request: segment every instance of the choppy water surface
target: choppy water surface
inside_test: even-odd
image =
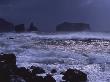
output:
[[[109,36],[110,34],[98,33],[86,33],[82,32],[84,33],[65,33],[59,34],[61,33],[55,34],[50,34],[42,35],[35,33],[4,33],[0,34],[0,52],[5,52],[7,53],[12,52],[16,54],[17,58],[17,65],[19,66],[23,66],[27,67],[32,65],[39,66],[43,67],[48,72],[52,69],[54,68],[58,70],[58,73],[54,76],[57,80],[58,82],[61,77],[59,74],[62,71],[68,68],[76,68],[88,74],[88,76],[89,82],[110,82],[110,38]]]

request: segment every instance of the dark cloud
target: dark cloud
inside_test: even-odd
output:
[[[0,5],[9,4],[14,0],[0,0]]]
[[[93,30],[98,31],[110,31],[110,27],[109,29],[110,23],[109,24],[110,18],[110,9],[109,11],[110,6],[109,5],[110,1],[108,0],[0,0],[0,5],[5,4],[4,6],[0,6],[0,17],[2,17],[6,18],[11,21],[12,21],[17,24],[18,23],[23,23],[27,24],[32,21],[34,21],[36,25],[40,24],[40,29],[44,30],[42,31],[46,30],[46,31],[55,29],[55,26],[60,23],[64,21],[79,22],[83,22],[90,23]]]

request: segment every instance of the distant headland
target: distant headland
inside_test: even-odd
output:
[[[0,18],[0,32],[33,32],[31,31],[39,32],[39,30],[37,26],[35,26],[33,22],[31,22],[29,27],[30,28],[26,29],[25,24],[21,24],[15,25],[12,23],[6,20],[7,19]],[[56,25],[56,29],[55,32],[75,32],[86,31],[90,31],[91,29],[90,30],[90,25],[85,23],[77,23],[63,22],[63,23]]]

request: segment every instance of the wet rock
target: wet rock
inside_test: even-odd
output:
[[[45,82],[43,77],[41,76],[37,76],[33,77],[33,78],[32,82]]]
[[[0,67],[0,82],[10,82],[9,71],[10,70],[4,69],[4,67]],[[1,66],[1,65],[0,64],[0,66]]]
[[[0,56],[0,64],[3,64],[2,68],[4,65],[5,68],[12,69],[16,68],[16,58],[15,54],[11,53],[7,54],[3,54],[3,52]]]
[[[81,71],[76,69],[69,69],[62,75],[65,75],[61,78],[67,82],[86,82],[87,80],[87,75]]]
[[[48,74],[44,77],[44,81],[47,82],[56,82],[56,80],[49,74]]]
[[[16,56],[13,54],[3,54],[3,52],[0,56],[0,82],[10,82],[10,75],[13,74],[14,74],[14,70],[16,69]]]
[[[45,70],[43,68],[39,67],[31,66],[32,72],[33,75],[45,73]]]
[[[15,75],[11,75],[10,78],[10,82],[25,82],[27,81],[22,78],[22,77]]]

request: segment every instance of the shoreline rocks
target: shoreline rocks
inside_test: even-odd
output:
[[[40,76],[36,74],[44,74],[45,72],[45,70],[40,67],[38,67],[32,66],[28,69],[24,67],[17,67],[16,62],[16,58],[15,54],[11,53],[7,54],[1,53],[0,56],[0,82],[56,82],[56,80],[54,79],[52,74],[48,74],[45,76]],[[64,82],[81,82],[81,81],[85,82],[87,79],[87,75],[84,73],[78,70],[74,69],[68,69],[67,71],[62,74],[64,75],[62,79],[66,81]],[[55,68],[53,71],[54,72],[56,72]]]

